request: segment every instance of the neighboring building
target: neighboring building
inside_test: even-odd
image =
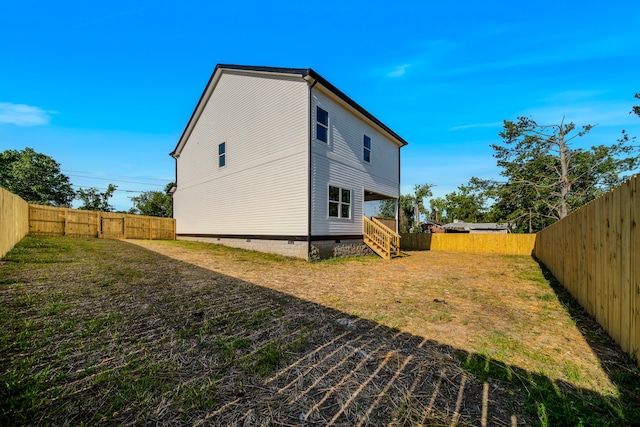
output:
[[[280,68],[231,65],[217,65],[172,155],[176,160],[176,186],[172,191],[178,238],[204,241],[310,259],[365,253],[370,251],[363,243],[364,201],[398,199],[400,194],[400,150],[407,142],[312,69]]]
[[[444,233],[445,229],[443,228],[443,224],[430,221],[423,222],[425,223],[420,224],[423,233]]]
[[[457,221],[443,226],[442,227],[446,233],[460,233],[483,234],[506,234],[510,233],[509,226],[508,224],[489,223],[472,223]]]

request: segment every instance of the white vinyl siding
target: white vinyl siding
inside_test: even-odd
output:
[[[263,235],[286,236],[307,234],[308,208],[308,85],[303,79],[236,72],[223,72],[177,161],[177,190],[174,196],[174,216],[177,220],[177,234]],[[218,167],[219,144],[225,141],[225,167]]]
[[[365,189],[394,198],[399,197],[399,145],[395,143],[378,128],[323,92],[314,88],[312,92],[312,112],[319,103],[329,113],[331,142],[329,147],[318,144],[312,144],[311,176],[312,180],[312,235],[353,235],[362,234],[362,220]],[[349,220],[328,217],[327,206],[329,186],[351,189],[351,216]],[[371,162],[363,161],[363,135],[369,136],[375,147],[371,152]]]

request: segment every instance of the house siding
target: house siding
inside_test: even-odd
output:
[[[177,234],[276,235],[307,235],[308,225],[308,84],[300,78],[224,71],[221,76],[177,160],[177,189],[174,195],[174,215],[177,225]],[[226,167],[218,168],[218,144],[226,142]]]
[[[314,88],[312,92],[312,114],[313,132],[315,132],[315,121],[316,105],[329,112],[329,140],[327,144],[315,140],[315,134],[313,138],[311,156],[311,174],[312,196],[311,200],[312,218],[312,235],[329,235],[362,234],[362,218],[364,206],[364,191],[368,190],[394,198],[399,198],[399,146],[377,129],[325,92]],[[352,190],[351,219],[328,218],[328,189],[329,185]],[[363,138],[365,134],[372,139],[371,163],[363,161]]]

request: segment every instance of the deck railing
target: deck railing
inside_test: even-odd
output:
[[[382,223],[374,218],[370,219],[363,215],[363,228],[364,240],[377,254],[386,259],[391,259],[393,255],[399,254],[400,248],[400,240],[401,236],[390,229]]]

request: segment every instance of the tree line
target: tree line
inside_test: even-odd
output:
[[[637,171],[640,166],[640,149],[635,143],[635,137],[629,136],[624,129],[621,136],[615,143],[598,145],[587,148],[575,148],[575,141],[595,128],[597,124],[588,124],[580,127],[563,119],[554,124],[542,124],[529,117],[519,117],[514,121],[505,120],[500,134],[501,143],[491,145],[502,179],[497,180],[472,177],[467,184],[460,185],[456,190],[442,197],[429,199],[428,207],[424,199],[432,195],[433,184],[416,185],[413,194],[400,195],[399,204],[399,227],[402,232],[419,232],[420,214],[432,222],[447,223],[455,221],[509,223],[513,232],[535,233],[565,217],[572,211],[593,200],[629,178],[629,173]],[[395,201],[383,201],[378,209],[382,217],[395,217]],[[640,106],[634,106],[630,113],[640,117]],[[640,93],[634,96],[640,100]]]
[[[7,150],[0,153],[0,186],[17,195],[29,203],[61,207],[71,207],[71,203],[76,199],[82,203],[78,209],[111,212],[115,210],[109,202],[118,186],[110,183],[104,191],[93,187],[82,189],[74,190],[69,177],[61,172],[59,163],[52,158],[27,147],[23,150]],[[172,197],[166,193],[174,184],[168,182],[164,192],[156,191],[141,192],[138,196],[132,197],[133,207],[122,213],[138,214],[150,216],[167,217],[172,217]]]

